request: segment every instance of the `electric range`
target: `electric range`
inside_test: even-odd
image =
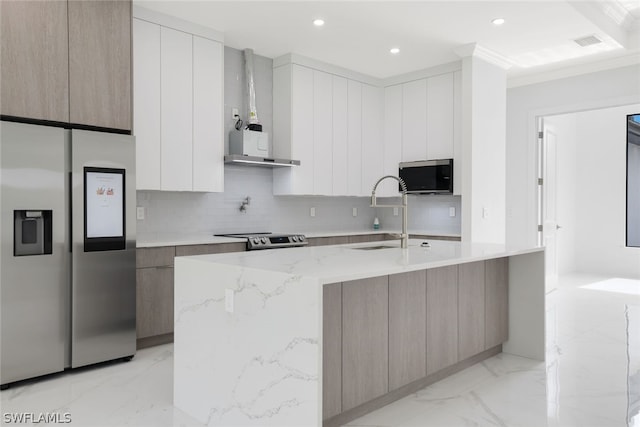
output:
[[[305,236],[301,234],[274,234],[270,232],[262,232],[258,233],[246,233],[224,234],[217,234],[214,236],[238,238],[247,238],[247,245],[246,247],[248,251],[253,250],[270,249],[279,248],[304,246],[308,244],[308,242]]]

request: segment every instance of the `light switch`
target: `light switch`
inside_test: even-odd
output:
[[[484,218],[488,218],[489,216],[489,209],[487,207],[483,207],[482,210],[482,217]]]
[[[355,207],[353,208],[352,209],[352,213],[353,217],[357,217],[357,208]]]
[[[394,207],[393,210],[393,214],[394,216],[398,216],[399,210],[398,212],[398,207]]]
[[[316,211],[315,207],[311,207],[310,210],[310,215],[311,217],[315,217],[316,215]]]
[[[449,210],[449,216],[451,217],[455,217],[456,215],[456,211],[455,207],[450,207]]]

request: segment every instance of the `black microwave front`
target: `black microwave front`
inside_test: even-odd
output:
[[[399,176],[405,183],[407,187],[408,193],[417,194],[453,194],[453,159],[442,159],[438,160],[426,160],[410,162],[403,162],[399,164]]]

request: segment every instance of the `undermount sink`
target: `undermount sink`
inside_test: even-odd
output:
[[[398,248],[398,246],[382,245],[376,245],[378,246],[374,246],[354,247],[350,249],[365,250],[374,250],[392,248]]]

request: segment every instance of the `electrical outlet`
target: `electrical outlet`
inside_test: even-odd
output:
[[[310,210],[310,215],[311,217],[315,217],[316,215],[316,211],[315,207],[311,207]]]
[[[399,210],[398,212],[398,207],[394,207],[393,210],[393,216],[398,216]]]
[[[234,118],[235,120],[235,118],[239,117],[239,109],[237,108],[232,108],[232,118]]]
[[[482,210],[482,217],[486,219],[487,218],[489,217],[489,209],[487,207],[483,207]]]
[[[144,220],[145,218],[145,211],[144,207],[140,206],[139,205],[136,209],[136,216],[137,220]]]
[[[357,217],[357,208],[355,207],[353,208],[352,209],[352,213],[353,217]]]
[[[456,211],[455,207],[450,207],[449,210],[449,216],[451,217],[455,217],[456,215]]]
[[[225,310],[230,313],[234,313],[234,290],[232,289],[225,289]]]

